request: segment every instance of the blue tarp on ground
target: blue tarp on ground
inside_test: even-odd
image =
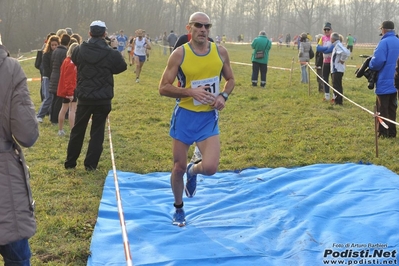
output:
[[[196,196],[191,199],[184,197],[187,225],[182,228],[171,225],[173,197],[170,186],[170,173],[158,172],[145,175],[127,172],[118,172],[119,183],[132,257],[133,265],[226,265],[230,266],[255,265],[329,265],[334,260],[347,264],[357,264],[376,265],[384,263],[397,266],[396,255],[399,242],[399,176],[381,165],[349,164],[319,164],[296,168],[259,168],[217,173],[212,177],[199,176]],[[105,183],[97,221],[93,234],[88,265],[126,265],[116,200],[113,174],[110,170]]]

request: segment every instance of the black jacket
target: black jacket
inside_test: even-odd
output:
[[[56,95],[57,93],[58,86],[60,74],[61,66],[66,56],[67,50],[68,49],[64,46],[60,45],[52,52],[50,64],[51,72],[51,73],[49,85],[49,92]]]
[[[52,52],[51,50],[50,52],[46,53],[43,54],[42,59],[42,76],[49,78],[50,78],[51,74],[52,70],[51,72],[50,64]]]
[[[113,74],[119,74],[127,69],[127,65],[120,52],[108,46],[103,38],[90,38],[87,42],[83,42],[80,46],[76,47],[72,54],[71,59],[77,67],[77,85],[75,93],[78,99],[78,104],[87,105],[101,105],[110,104],[111,100],[114,96],[114,85]]]

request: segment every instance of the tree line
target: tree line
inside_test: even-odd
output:
[[[18,50],[27,51],[40,48],[46,35],[50,32],[55,32],[59,29],[69,27],[86,39],[90,23],[94,20],[104,20],[109,32],[113,33],[123,29],[126,35],[132,35],[136,29],[144,29],[152,38],[173,30],[178,34],[183,34],[190,14],[196,11],[203,11],[209,15],[213,24],[211,32],[211,37],[226,35],[228,40],[236,41],[238,35],[244,35],[244,41],[248,42],[258,35],[260,30],[265,30],[268,37],[276,40],[280,34],[294,36],[302,32],[307,32],[314,36],[322,32],[323,25],[327,21],[332,23],[333,30],[345,36],[351,33],[360,43],[377,43],[379,39],[379,26],[383,20],[393,20],[399,28],[399,2],[395,0],[338,0],[334,1],[310,0],[206,0],[199,1],[191,0],[43,0],[0,0],[0,32],[4,44],[13,52]]]

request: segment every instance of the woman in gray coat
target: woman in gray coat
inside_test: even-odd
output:
[[[31,147],[36,141],[39,135],[38,125],[33,104],[30,98],[27,86],[27,79],[20,65],[16,59],[9,57],[9,54],[5,47],[0,43],[0,153],[0,253],[4,260],[5,265],[21,266],[30,265],[31,252],[29,247],[28,240],[36,232],[36,225],[33,212],[33,202],[29,182],[29,174],[23,154],[19,145],[26,147]]]
[[[307,35],[306,33],[302,33],[301,36],[298,57],[299,55],[299,60],[301,67],[301,83],[308,83],[307,64],[310,60],[309,51],[311,50],[311,46],[310,42],[307,41]]]

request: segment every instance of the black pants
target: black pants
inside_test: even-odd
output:
[[[325,84],[324,85],[324,89],[325,93],[329,93],[330,91],[330,89],[328,85],[326,85],[329,83],[329,77],[331,73],[330,67],[330,63],[323,63],[322,70],[323,75],[323,79],[327,84]]]
[[[339,93],[343,94],[343,88],[342,84],[343,72],[337,72],[332,74],[332,80],[333,88],[335,88]],[[343,101],[343,97],[338,94],[334,93],[335,97],[335,104],[338,104],[342,105]]]
[[[256,86],[258,82],[258,78],[259,72],[260,70],[261,78],[261,84],[260,84],[263,88],[266,84],[267,65],[268,64],[263,64],[255,62],[252,62],[252,85]]]
[[[53,100],[51,104],[50,113],[50,119],[51,123],[56,124],[58,123],[58,119],[59,113],[61,109],[63,100],[63,98],[59,97],[55,94],[54,95]]]
[[[397,92],[395,92],[395,93],[383,95],[377,95],[376,101],[377,109],[377,110],[380,114],[380,116],[387,118],[393,121],[396,121],[397,99]],[[387,129],[380,124],[379,127],[379,136],[388,137],[396,137],[396,125],[387,121],[383,120],[388,126],[389,128]]]
[[[89,170],[93,170],[97,168],[98,163],[103,150],[104,132],[107,117],[111,110],[111,104],[107,105],[79,105],[78,102],[75,120],[75,124],[71,131],[70,138],[67,150],[67,157],[65,163],[65,168],[75,168],[77,164],[77,160],[81,152],[86,130],[90,117],[92,118],[89,143],[86,156],[84,163],[85,168]]]
[[[317,77],[318,87],[319,92],[324,92],[324,84],[321,78]],[[317,67],[317,75],[321,77],[323,76],[322,71],[322,67]]]

